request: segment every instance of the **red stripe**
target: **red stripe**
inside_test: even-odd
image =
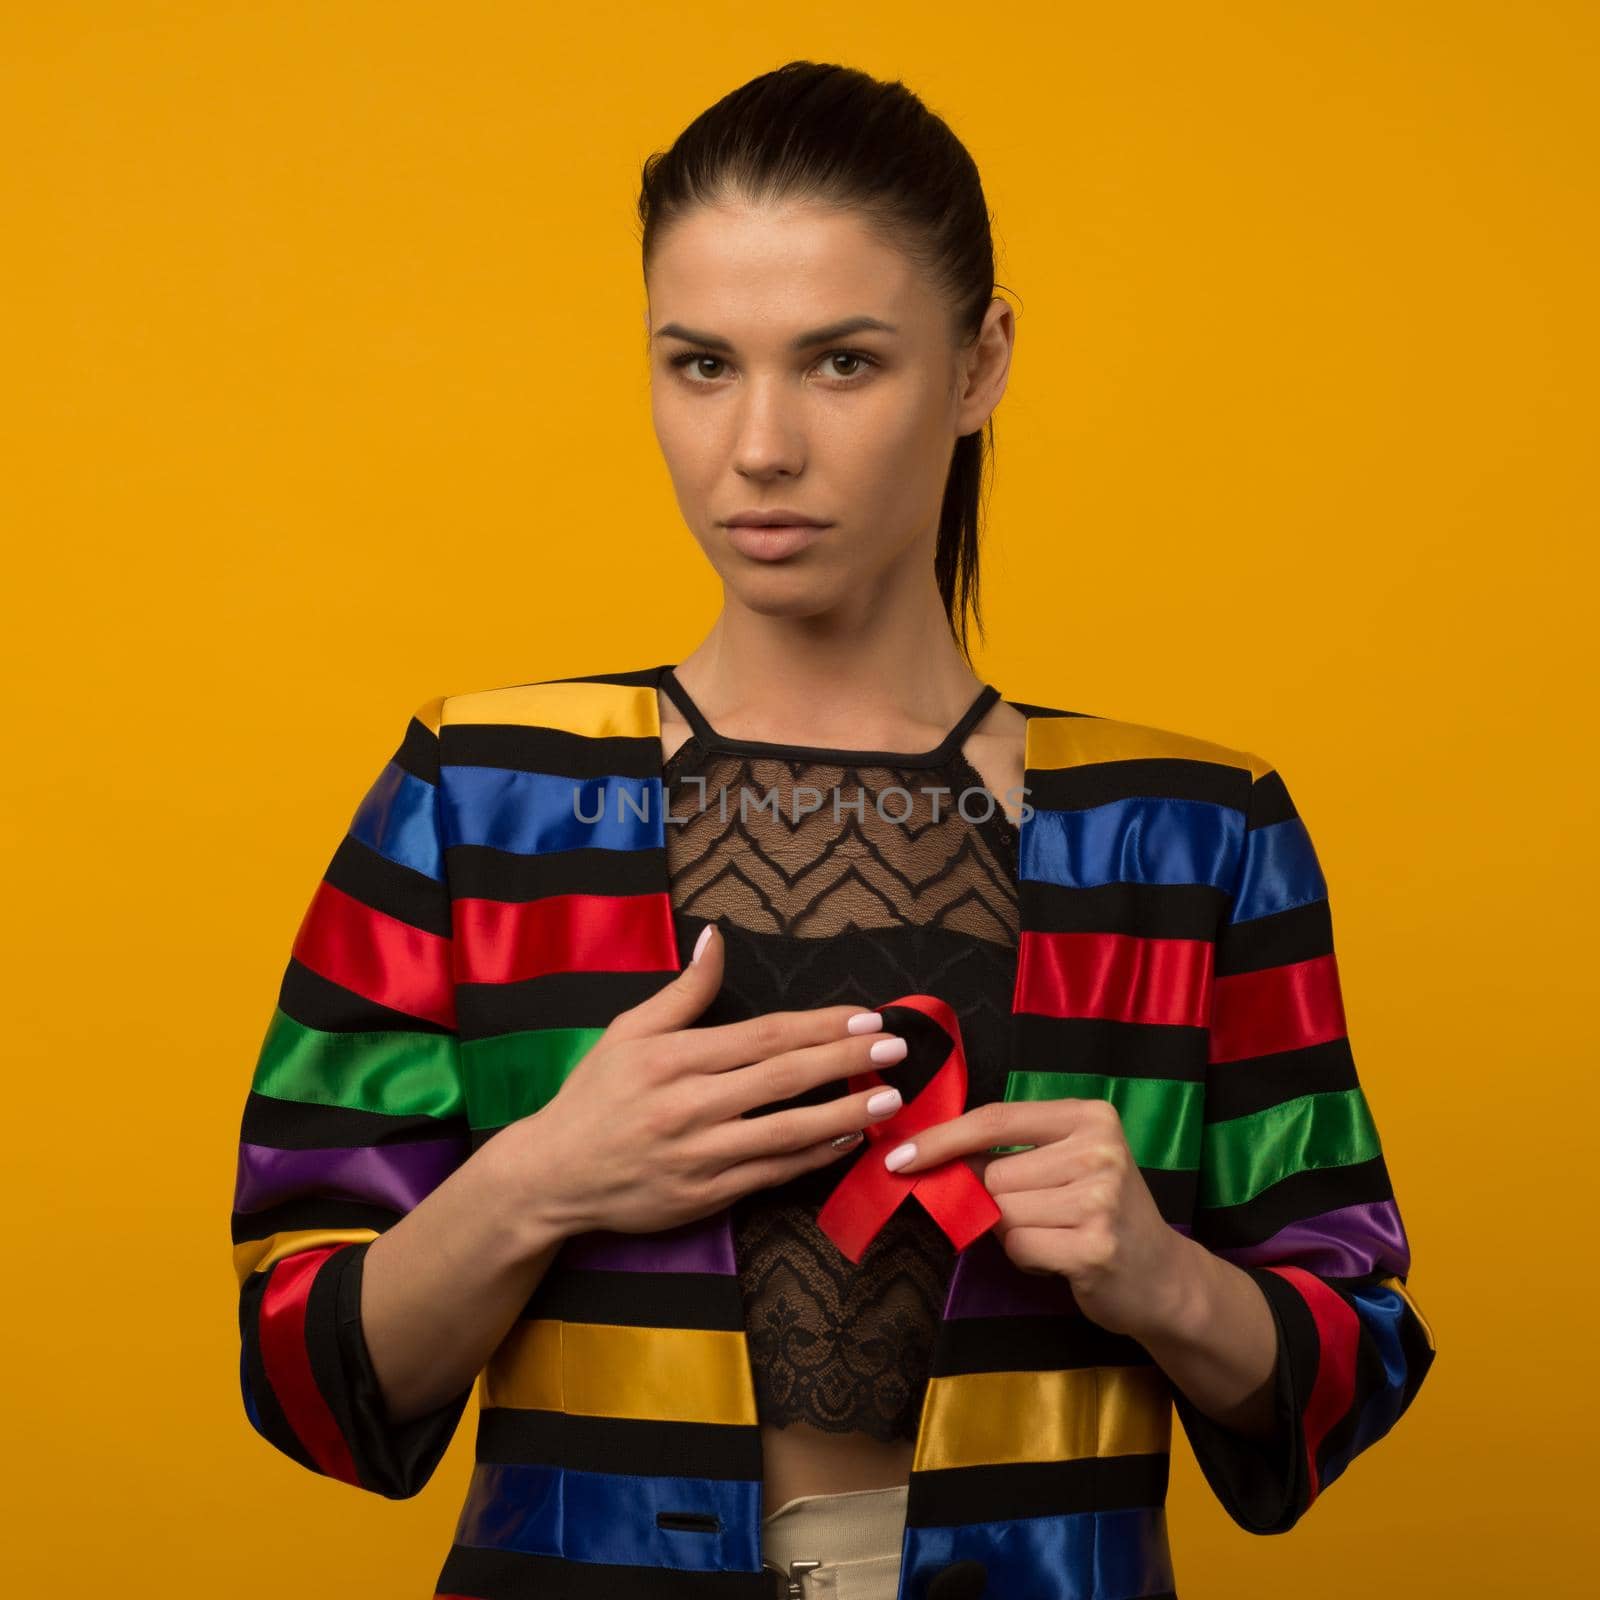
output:
[[[454,901],[454,926],[462,963],[461,982],[512,983],[555,972],[678,971],[680,964],[668,891],[630,896],[573,893],[552,895],[524,903],[465,898]]]
[[[1315,1456],[1323,1438],[1348,1410],[1354,1396],[1360,1321],[1353,1307],[1317,1276],[1297,1266],[1268,1267],[1295,1288],[1310,1309],[1318,1334],[1320,1350],[1316,1377],[1303,1410],[1302,1419],[1305,1436],[1311,1500],[1321,1489]]]
[[[1100,1018],[1135,1023],[1204,1026],[1209,1012],[1214,947],[1211,941],[1151,938],[1105,933],[1053,933],[1024,930],[1020,933],[1014,1010],[1064,1018]]]
[[[317,974],[387,1008],[453,1028],[456,1024],[451,939],[421,929],[369,907],[323,879],[312,899],[293,944],[293,956]]]
[[[1346,1036],[1346,1023],[1335,956],[1331,953],[1303,961],[1217,978],[1210,1036],[1210,1062],[1218,1063],[1306,1047]]]
[[[361,1488],[350,1449],[314,1376],[305,1337],[306,1304],[315,1276],[332,1255],[349,1245],[336,1245],[296,1253],[274,1263],[261,1301],[258,1320],[259,1343],[267,1378],[287,1421],[316,1464],[320,1472]]]

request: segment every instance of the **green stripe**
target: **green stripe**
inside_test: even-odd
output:
[[[1305,1095],[1248,1115],[1206,1126],[1204,1136],[1199,1205],[1212,1208],[1243,1204],[1284,1178],[1303,1171],[1347,1166],[1372,1159],[1380,1153],[1379,1137],[1361,1088]]]
[[[1140,1168],[1191,1172],[1200,1164],[1204,1092],[1202,1083],[1178,1080],[1042,1071],[1011,1071],[1004,1099],[1038,1101],[1072,1098],[1109,1100],[1117,1109],[1130,1150]]]
[[[602,1027],[573,1027],[526,1030],[485,1039],[461,1042],[461,1057],[471,1129],[498,1129],[541,1109],[556,1094],[568,1075],[602,1035]]]
[[[408,1031],[325,1032],[297,1022],[278,1007],[269,1023],[250,1086],[256,1093],[278,1099],[399,1116],[449,1117],[459,1115],[463,1108],[455,1035]]]

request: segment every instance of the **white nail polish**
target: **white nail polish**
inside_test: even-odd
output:
[[[907,1143],[896,1147],[884,1159],[885,1168],[890,1171],[897,1171],[916,1156],[916,1145],[912,1143]]]
[[[899,1091],[891,1087],[881,1090],[870,1097],[866,1103],[866,1108],[869,1114],[875,1116],[887,1115],[900,1108],[903,1102]]]

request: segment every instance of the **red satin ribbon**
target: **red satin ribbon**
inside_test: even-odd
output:
[[[885,1004],[920,1010],[945,1030],[950,1040],[950,1052],[927,1086],[891,1117],[865,1127],[866,1141],[857,1158],[818,1212],[817,1223],[850,1261],[858,1263],[869,1244],[908,1195],[914,1195],[960,1251],[990,1228],[1002,1213],[982,1181],[961,1155],[908,1175],[886,1170],[882,1161],[886,1151],[932,1125],[953,1119],[964,1111],[967,1089],[967,1068],[958,1019],[949,1005],[931,995],[911,994]],[[849,1077],[851,1090],[862,1090],[886,1082],[874,1069]]]

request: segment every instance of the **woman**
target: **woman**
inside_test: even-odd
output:
[[[1162,1508],[1174,1405],[1217,1494],[1244,1527],[1278,1532],[1405,1410],[1433,1359],[1432,1338],[1405,1285],[1410,1255],[1344,1032],[1324,883],[1287,789],[1268,762],[1193,738],[1002,697],[970,668],[984,434],[1007,382],[1014,323],[994,289],[987,206],[967,151],[903,85],[797,61],[728,95],[647,165],[640,199],[654,424],[685,520],[723,583],[724,605],[706,638],[679,662],[441,697],[419,708],[329,866],[297,937],[245,1110],[234,1220],[244,1402],[256,1429],[306,1467],[397,1498],[427,1482],[479,1381],[478,1461],[438,1592],[495,1599],[521,1594],[1145,1597],[1173,1592]]]

